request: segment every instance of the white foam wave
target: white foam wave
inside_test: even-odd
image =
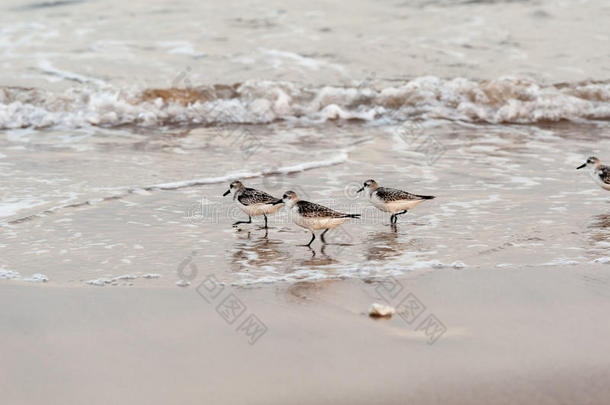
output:
[[[86,284],[95,286],[116,285],[120,283],[127,285],[132,285],[132,281],[140,278],[145,279],[154,279],[162,277],[158,274],[146,274],[142,275],[138,273],[139,274],[128,274],[112,277],[105,277],[86,281]]]
[[[475,122],[504,123],[528,123],[548,121],[594,119],[603,120],[610,119],[610,82],[565,83],[552,85],[543,85],[530,80],[507,78],[488,81],[476,81],[463,78],[443,79],[436,77],[419,77],[399,85],[378,89],[370,87],[335,87],[309,88],[286,82],[250,81],[230,86],[220,85],[183,88],[134,90],[116,89],[98,84],[89,78],[71,75],[72,80],[82,82],[81,86],[72,88],[63,93],[55,93],[44,90],[6,87],[0,89],[0,128],[44,127],[57,126],[72,128],[95,125],[104,126],[132,125],[147,126],[172,125],[215,125],[232,123],[257,124],[281,120],[304,120],[317,122],[329,120],[380,120],[400,121],[418,118],[428,119],[437,118]],[[69,73],[52,69],[55,74],[69,75]]]
[[[154,189],[167,190],[189,187],[200,185],[224,183],[240,179],[246,179],[281,174],[290,174],[304,171],[312,169],[326,167],[340,164],[348,160],[347,152],[341,152],[341,153],[329,159],[318,161],[301,163],[296,165],[277,168],[271,168],[253,172],[235,172],[224,176],[204,178],[168,183],[158,184],[146,187],[145,190],[150,190]]]
[[[8,270],[3,268],[0,268],[0,280],[4,279],[7,280],[16,279],[20,278],[20,273],[12,270]]]
[[[29,277],[22,277],[20,273],[12,270],[8,270],[4,268],[0,268],[0,280],[17,280],[26,282],[43,283],[48,282],[49,278],[44,274],[36,273]]]
[[[232,282],[231,285],[236,286],[250,286],[262,284],[306,282],[314,282],[326,280],[358,279],[369,280],[383,279],[389,276],[399,276],[411,271],[418,271],[445,268],[463,269],[468,266],[460,261],[456,261],[450,264],[445,264],[437,260],[432,260],[428,261],[418,261],[406,266],[385,265],[377,266],[358,265],[354,267],[341,268],[335,269],[331,266],[322,267],[318,269],[306,268],[295,269],[289,273],[278,273],[275,271],[267,271],[242,273],[243,277],[241,280]]]
[[[39,63],[39,68],[44,72],[49,75],[58,77],[59,79],[63,79],[77,82],[82,83],[92,83],[98,85],[105,86],[106,84],[104,81],[82,75],[72,72],[64,70],[58,69],[52,65],[49,61],[44,60]]]

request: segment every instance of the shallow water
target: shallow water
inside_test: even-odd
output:
[[[329,124],[303,128],[287,123],[249,127],[250,135],[263,143],[253,155],[245,155],[231,143],[208,146],[207,140],[220,137],[209,129],[186,130],[180,135],[138,135],[125,130],[69,139],[58,146],[59,133],[41,131],[28,134],[26,143],[11,137],[11,130],[2,139],[6,172],[15,174],[4,188],[9,196],[36,190],[35,198],[26,205],[10,205],[15,212],[5,217],[2,265],[24,277],[41,272],[54,282],[71,284],[162,285],[212,272],[224,282],[244,285],[273,282],[349,277],[372,278],[414,270],[537,267],[559,268],[572,265],[603,266],[609,261],[610,229],[610,204],[605,191],[597,188],[586,173],[574,170],[584,157],[607,143],[606,127],[599,124],[532,126],[467,125],[434,120],[420,133],[405,131],[405,126],[382,126],[355,124]],[[244,183],[278,195],[291,188],[304,198],[349,212],[363,213],[362,217],[328,233],[328,246],[314,242],[313,249],[296,246],[309,240],[309,234],[292,223],[284,211],[269,218],[270,230],[263,231],[261,218],[254,218],[254,223],[233,228],[230,223],[247,218],[228,197],[222,197],[230,179],[249,177]],[[371,207],[356,190],[366,178],[374,178],[380,183],[438,196],[401,217],[395,230],[389,226],[389,217]],[[42,153],[48,159],[27,160]],[[141,278],[146,274],[156,274],[159,278]]]
[[[223,282],[241,285],[351,277],[368,279],[411,271],[538,267],[553,269],[576,265],[604,268],[610,261],[610,196],[575,168],[588,156],[609,157],[610,84],[607,67],[610,6],[598,0],[582,6],[568,2],[458,2],[426,1],[383,4],[360,0],[350,13],[332,4],[247,3],[238,13],[220,2],[180,2],[171,7],[136,1],[114,4],[85,1],[43,2],[5,2],[0,17],[0,49],[3,71],[0,83],[0,278],[4,283],[41,282],[77,286],[121,285],[160,286],[214,272]],[[246,217],[222,192],[234,178],[278,196],[290,188],[302,197],[363,216],[327,234],[331,243],[322,249],[316,240],[313,250],[296,246],[308,241],[309,234],[292,223],[283,210],[269,218],[270,231],[259,230],[260,218],[235,230],[230,223]],[[368,177],[384,185],[437,196],[401,217],[395,230],[389,226],[389,217],[373,209],[356,191]]]

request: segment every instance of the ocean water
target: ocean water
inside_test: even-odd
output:
[[[610,195],[576,168],[591,154],[610,161],[610,26],[610,5],[602,1],[567,2],[437,1],[379,2],[358,0],[347,10],[341,4],[261,1],[237,3],[181,1],[173,2],[60,1],[3,1],[0,21],[0,281],[4,284],[33,282],[83,287],[171,285],[213,273],[226,284],[251,285],[354,277],[366,279],[412,271],[470,271],[491,268],[590,266],[606,268],[610,261]],[[234,178],[278,196],[290,188],[304,198],[346,211],[362,213],[362,217],[327,234],[331,243],[322,249],[316,241],[313,250],[296,246],[309,240],[309,234],[292,223],[284,211],[269,218],[269,232],[259,229],[260,219],[236,229],[230,224],[246,217],[223,192]],[[368,177],[384,185],[437,196],[400,218],[397,229],[390,228],[388,216],[374,210],[356,191]]]

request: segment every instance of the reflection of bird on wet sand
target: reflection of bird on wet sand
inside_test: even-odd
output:
[[[610,214],[601,214],[592,217],[590,224],[588,226],[590,238],[594,243],[603,242],[610,242]]]
[[[263,267],[272,267],[284,273],[290,273],[299,268],[315,269],[320,267],[338,263],[338,261],[334,259],[327,254],[325,245],[321,246],[319,253],[312,249],[301,258],[295,258],[295,252],[287,249],[281,249],[287,245],[281,240],[268,239],[266,236],[262,237],[252,236],[252,232],[247,232],[244,236],[240,237],[235,243],[232,249],[232,259],[231,261],[235,271],[246,271],[250,269],[255,269],[259,270]]]
[[[329,256],[326,252],[326,246],[322,245],[320,249],[320,255],[316,254],[316,253],[312,248],[311,253],[313,254],[309,257],[301,260],[295,261],[294,260],[292,264],[296,266],[308,267],[313,268],[321,266],[326,266],[332,264],[338,263],[338,261]]]
[[[600,250],[605,253],[607,253],[607,244],[610,243],[610,214],[600,214],[592,217],[588,227],[589,231],[588,233],[591,245],[595,248]],[[610,293],[608,288],[610,285],[610,277],[604,273],[594,272],[592,273],[586,272],[580,275],[580,276],[588,290],[592,291],[596,294],[607,298],[610,297]]]
[[[420,240],[412,238],[401,242],[400,234],[393,232],[389,232],[385,231],[372,234],[368,237],[365,243],[367,245],[366,260],[376,260],[381,261],[402,255],[406,251],[420,250],[421,248]]]
[[[268,239],[266,234],[262,237],[252,238],[251,234],[249,231],[245,236],[238,239],[232,249],[232,265],[239,271],[254,268],[259,268],[262,266],[279,266],[291,257],[290,253],[281,249],[283,242],[279,240]]]
[[[327,266],[339,263],[339,261],[326,254],[324,247],[321,247],[320,254],[316,254],[315,251],[311,250],[312,255],[308,257],[286,261],[281,268],[284,273],[289,275],[294,273],[298,273],[301,270],[305,270],[310,274],[314,271],[326,272],[331,271]],[[308,281],[298,281],[292,286],[288,288],[288,292],[301,298],[299,293],[293,293],[293,291],[300,289],[318,289],[324,286],[333,280],[317,280],[312,282]]]

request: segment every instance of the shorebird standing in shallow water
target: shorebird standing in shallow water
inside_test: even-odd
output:
[[[351,218],[358,218],[361,214],[347,214],[335,211],[331,209],[318,204],[306,201],[300,200],[295,192],[288,191],[283,194],[282,199],[276,201],[275,204],[285,203],[291,212],[293,221],[297,225],[307,229],[312,233],[312,237],[308,244],[300,246],[310,247],[311,243],[315,240],[315,231],[324,229],[321,235],[322,242],[326,243],[324,236],[327,231],[340,225]]]
[[[433,196],[415,195],[401,190],[391,188],[381,187],[374,180],[370,179],[365,181],[363,187],[358,190],[359,193],[365,190],[373,206],[382,211],[391,213],[390,221],[391,225],[396,224],[398,215],[404,214],[423,201],[436,198]]]
[[[248,221],[238,221],[233,224],[233,226],[244,223],[248,224],[252,222],[252,216],[264,215],[264,229],[267,229],[267,216],[276,212],[283,206],[275,203],[278,199],[262,191],[251,188],[247,188],[239,181],[233,181],[230,185],[228,190],[222,195],[225,196],[233,192],[233,199],[238,201],[241,210],[249,216]]]
[[[588,167],[591,176],[598,185],[604,189],[610,191],[610,166],[603,165],[599,159],[595,157],[589,157],[586,162],[576,169],[580,169]]]

